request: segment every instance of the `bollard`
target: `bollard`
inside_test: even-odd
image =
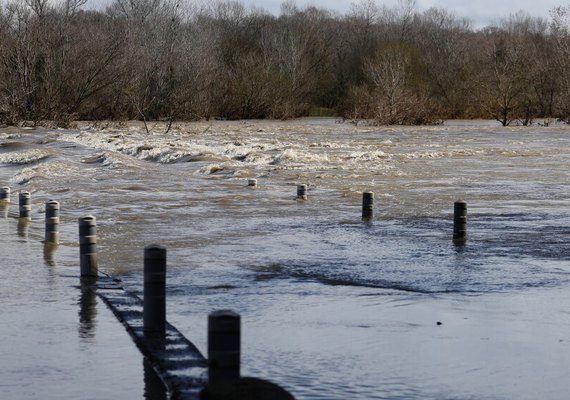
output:
[[[10,202],[10,188],[8,187],[1,187],[0,190],[0,202]]]
[[[248,179],[248,186],[251,187],[257,187],[257,179]]]
[[[97,235],[96,218],[93,216],[87,216],[85,217],[79,218],[79,235],[80,257],[80,272],[82,278],[89,278],[87,277],[95,278],[97,275]]]
[[[31,195],[28,191],[23,191],[19,193],[19,216],[21,219],[25,219],[29,221],[31,220]]]
[[[307,195],[307,190],[308,186],[306,184],[302,184],[297,186],[297,199],[306,200],[307,200],[308,196]]]
[[[456,201],[454,204],[454,222],[453,239],[456,241],[463,241],[467,239],[467,203],[464,201]]]
[[[144,332],[161,334],[164,334],[166,325],[166,301],[165,297],[166,291],[166,248],[158,245],[150,245],[144,248],[144,277],[143,300],[143,328]]]
[[[50,200],[46,202],[45,211],[45,242],[48,243],[59,244],[59,240],[60,208],[60,203],[54,200]]]
[[[220,310],[211,313],[208,317],[208,377],[210,385],[225,383],[236,380],[240,378],[240,315],[230,310]]]
[[[374,192],[363,192],[362,201],[362,219],[365,220],[371,220],[373,217]]]

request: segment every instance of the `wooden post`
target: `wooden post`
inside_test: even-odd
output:
[[[10,187],[1,187],[0,190],[0,202],[10,202]]]
[[[31,219],[31,196],[30,192],[25,191],[21,191],[19,194],[19,215],[20,219],[24,219],[30,221]]]
[[[373,215],[374,193],[372,192],[366,191],[368,192],[363,192],[362,203],[362,219],[368,221],[372,219]]]
[[[208,367],[209,385],[213,385],[238,380],[240,376],[240,315],[230,310],[220,310],[211,313],[208,317]]]
[[[144,248],[144,276],[143,309],[143,328],[144,332],[160,334],[164,334],[166,325],[166,248],[158,245],[150,245]]]
[[[96,278],[98,270],[97,257],[97,233],[96,218],[93,216],[88,216],[79,218],[79,235],[80,257],[80,272],[82,278]]]
[[[464,201],[456,201],[454,204],[454,221],[453,240],[459,242],[465,241],[467,238],[467,203]]]
[[[60,203],[54,200],[50,200],[46,202],[45,211],[45,242],[48,243],[59,244],[59,240],[60,238],[59,234],[60,214]]]
[[[308,187],[306,184],[302,184],[297,186],[297,199],[302,200],[307,200],[308,198],[307,191]]]

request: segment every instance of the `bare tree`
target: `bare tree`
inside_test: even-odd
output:
[[[502,21],[500,26],[488,28],[484,31],[482,47],[481,72],[478,83],[481,95],[481,105],[486,112],[504,126],[511,124],[514,119],[522,119],[524,123],[530,123],[537,111],[533,108],[536,102],[534,98],[536,92],[535,87],[530,79],[534,63],[540,61],[528,56],[532,53],[532,35],[540,35],[544,27],[542,23],[522,13],[517,13]]]
[[[469,39],[471,33],[469,21],[463,18],[459,19],[443,9],[430,8],[417,18],[413,41],[421,51],[421,58],[424,65],[432,97],[438,99],[441,109],[445,111],[446,117],[451,118],[461,117],[468,106],[469,92],[473,90],[469,77],[472,73],[472,65],[470,52]]]
[[[422,88],[422,68],[414,48],[404,44],[388,44],[371,59],[367,63],[367,68],[373,87],[373,95],[375,111],[374,119],[377,123],[386,125],[399,124],[431,124],[439,122],[438,117],[433,104],[427,93]]]
[[[49,5],[49,0],[24,0],[24,3],[39,17],[40,17],[44,16],[48,9]]]
[[[570,6],[559,6],[550,11],[552,19],[550,26],[552,42],[554,50],[551,55],[553,62],[555,65],[558,84],[561,95],[555,111],[558,117],[568,123],[570,122],[570,88]]]

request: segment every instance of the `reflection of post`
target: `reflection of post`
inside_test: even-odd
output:
[[[87,341],[95,337],[96,319],[97,311],[96,307],[97,301],[95,292],[87,285],[82,285],[81,290],[81,294],[79,302],[80,307],[79,312],[79,328],[78,330],[80,339]]]
[[[167,400],[167,393],[166,388],[161,380],[152,367],[149,361],[145,358],[143,358],[144,380],[145,387],[144,392],[144,398],[148,400]]]
[[[4,200],[0,200],[0,218],[4,218],[4,219],[8,218],[8,216],[9,202],[8,202]]]
[[[21,238],[26,239],[28,238],[28,233],[30,221],[26,218],[19,218],[18,222],[17,229],[18,234]]]
[[[55,259],[55,253],[58,247],[58,245],[53,243],[47,242],[45,243],[44,244],[44,260],[46,264],[47,265],[51,267],[56,266]]]

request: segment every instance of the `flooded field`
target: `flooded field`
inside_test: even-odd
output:
[[[563,398],[570,388],[565,372],[570,361],[570,181],[570,126],[502,128],[490,121],[452,121],[437,127],[374,127],[340,124],[331,119],[307,119],[293,121],[200,122],[176,125],[168,134],[159,125],[149,134],[139,125],[93,127],[86,124],[71,130],[0,128],[0,186],[11,186],[14,204],[19,190],[31,190],[33,221],[25,240],[41,243],[44,202],[51,198],[61,202],[61,245],[54,254],[48,278],[60,283],[78,263],[77,217],[96,215],[99,225],[101,270],[121,278],[132,291],[141,292],[143,246],[156,242],[168,248],[168,319],[205,353],[207,313],[228,307],[242,314],[242,375],[261,377],[282,385],[299,399],[514,399]],[[469,202],[469,240],[461,247],[451,241],[453,202],[460,199]],[[0,250],[21,265],[11,279],[30,280],[28,268],[40,269],[41,262],[12,250],[12,241],[1,239]],[[375,192],[375,215],[371,224],[360,221],[362,191]],[[4,210],[7,236],[18,236],[15,227],[16,205]],[[3,302],[15,307],[17,296],[4,281],[0,286]],[[28,319],[48,306],[29,305],[18,311]],[[297,184],[309,184],[308,201],[295,200]],[[53,373],[46,367],[34,379],[49,379]],[[258,188],[247,187],[248,177],[258,179]],[[37,353],[48,351],[38,342]]]

